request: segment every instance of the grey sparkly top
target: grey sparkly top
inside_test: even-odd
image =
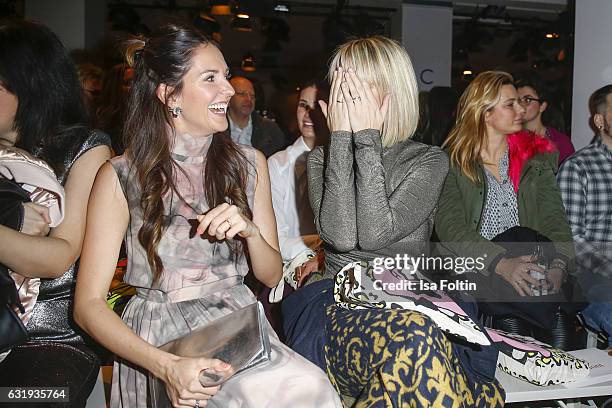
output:
[[[344,131],[332,132],[329,146],[325,149],[318,147],[308,157],[309,194],[317,229],[325,245],[325,277],[332,277],[348,263],[360,260],[370,260],[376,257],[403,254],[418,256],[428,253],[429,245],[438,198],[448,171],[448,158],[440,148],[406,140],[387,148],[382,147],[380,131],[367,129],[354,134]]]
[[[492,173],[485,169],[486,181],[486,200],[481,221],[480,235],[486,239],[490,240],[499,234],[515,226],[519,226],[519,220],[517,198],[513,185],[508,175],[509,163],[509,154],[507,148],[498,165],[501,181],[498,181]]]
[[[83,342],[84,333],[73,320],[73,302],[76,279],[78,260],[64,274],[55,279],[41,279],[40,292],[31,317],[26,327],[31,341],[54,341],[74,344]],[[67,152],[64,162],[64,173],[56,175],[63,186],[68,178],[70,170],[79,157],[92,148],[102,145],[111,146],[110,137],[99,131],[91,131],[84,142],[80,145],[75,145],[73,151]]]

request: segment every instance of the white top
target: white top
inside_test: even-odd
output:
[[[301,135],[293,144],[286,149],[276,153],[268,159],[268,164],[271,184],[272,202],[276,218],[280,249],[283,260],[289,261],[301,252],[308,248],[304,240],[303,236],[317,233],[314,224],[314,219],[308,198],[308,191],[306,169],[306,156],[310,150]]]
[[[251,116],[249,116],[248,122],[245,128],[240,128],[237,124],[233,122],[230,115],[227,115],[232,140],[236,143],[245,145],[252,146],[251,139],[253,127],[252,122]]]

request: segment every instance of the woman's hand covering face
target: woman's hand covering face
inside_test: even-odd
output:
[[[388,109],[389,95],[385,95],[381,102],[374,94],[373,88],[366,82],[358,78],[353,68],[344,73],[344,80],[341,84],[341,89],[347,108],[351,129],[355,133],[365,129],[373,129],[381,131],[386,115]]]
[[[332,79],[331,90],[329,98],[329,104],[319,100],[319,104],[327,120],[328,127],[330,132],[341,131],[352,131],[347,108],[340,86],[343,79],[343,70],[340,66],[333,74]]]

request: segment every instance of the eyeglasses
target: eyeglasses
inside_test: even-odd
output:
[[[526,96],[524,97],[518,98],[518,102],[519,104],[525,106],[529,106],[533,101],[540,103],[543,101],[540,99],[534,98],[530,96]]]

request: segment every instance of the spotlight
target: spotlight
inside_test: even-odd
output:
[[[230,15],[231,13],[231,7],[228,0],[210,0],[209,5],[210,3],[210,14],[213,15]]]
[[[557,33],[546,33],[545,36],[547,39],[555,39],[559,38],[559,34]]]
[[[290,9],[288,5],[283,3],[277,3],[274,8],[274,11],[277,12],[286,13],[290,12]]]
[[[249,18],[247,14],[246,17],[240,17],[241,13],[233,19],[232,20],[230,24],[231,28],[237,31],[246,32],[250,32],[252,31],[252,27],[250,18]]]
[[[473,75],[473,71],[470,69],[464,69],[462,73],[465,76],[469,76]]]
[[[255,63],[253,56],[250,54],[246,54],[243,59],[241,63],[241,69],[245,72],[253,72],[256,70]]]

